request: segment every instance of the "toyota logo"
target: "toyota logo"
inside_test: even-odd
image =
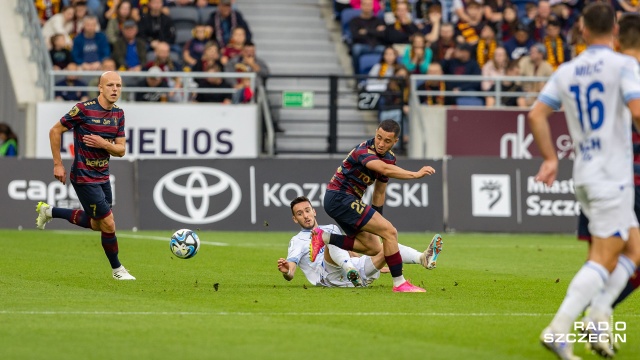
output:
[[[154,201],[158,209],[165,215],[173,220],[188,224],[204,224],[213,223],[225,219],[239,207],[241,199],[241,190],[236,181],[226,173],[216,169],[205,167],[195,166],[175,170],[163,176],[155,186],[153,194]],[[219,213],[208,216],[211,198],[228,190],[229,188],[231,192],[231,199],[228,205]],[[187,215],[177,213],[168,206],[164,199],[165,190],[179,197],[184,197]],[[208,185],[206,174],[219,179],[217,183]],[[180,184],[176,182],[177,177],[188,175],[185,184]],[[193,200],[198,198],[198,202]]]

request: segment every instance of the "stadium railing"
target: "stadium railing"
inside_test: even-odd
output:
[[[46,95],[51,92],[53,83],[51,77],[47,76],[53,68],[52,62],[44,39],[42,33],[38,15],[33,1],[17,1],[16,12],[23,17],[24,27],[22,34],[27,38],[31,46],[31,50],[29,60],[35,63],[38,71],[37,81],[36,85],[42,87]]]

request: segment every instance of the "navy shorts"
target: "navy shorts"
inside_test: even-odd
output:
[[[359,233],[361,228],[367,224],[376,211],[354,195],[346,193],[334,191],[326,191],[324,198],[324,208],[326,212],[331,218],[335,220],[338,224],[348,236],[354,236]]]
[[[72,182],[73,187],[75,190],[79,200],[86,214],[93,219],[99,220],[104,218],[111,214],[112,198],[111,184],[108,182],[100,184],[77,184]]]
[[[586,241],[591,242],[591,234],[588,228],[589,222],[588,218],[584,214],[581,210],[578,221],[578,230],[577,235],[578,239]],[[640,220],[640,186],[635,186],[635,198],[634,209],[636,217]]]

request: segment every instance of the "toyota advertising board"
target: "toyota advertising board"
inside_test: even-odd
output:
[[[183,161],[173,160],[160,162],[142,160],[138,162],[140,223],[140,229],[174,229],[188,227],[211,230],[294,230],[298,227],[292,221],[289,204],[295,197],[303,195],[309,197],[317,211],[319,223],[333,222],[325,213],[321,203],[328,181],[340,164],[340,160],[271,159],[267,160],[237,160],[233,161],[215,160],[204,161],[188,160]],[[442,161],[428,161],[436,170],[438,174],[415,181],[401,181],[391,180],[388,186],[385,207],[385,216],[401,231],[443,230]],[[400,161],[401,166],[416,170],[425,165],[423,161]],[[366,193],[365,200],[371,196]]]
[[[458,157],[447,161],[449,214],[448,221],[449,229],[459,231],[520,232],[575,232],[580,208],[575,198],[572,176],[573,161],[568,160],[560,161],[557,179],[551,187],[535,180],[535,177],[543,160],[522,160],[491,158]]]
[[[0,177],[0,204],[2,204],[2,216],[0,216],[0,228],[16,228],[35,229],[35,220],[37,216],[35,209],[37,202],[44,201],[51,205],[65,208],[82,209],[76,194],[68,179],[65,186],[53,177],[53,164],[51,160],[20,159],[12,158],[2,158],[2,171]],[[113,196],[113,206],[116,223],[119,229],[131,229],[137,225],[137,207],[135,203],[134,188],[134,167],[132,162],[120,160],[116,160],[109,163]],[[46,229],[79,229],[78,227],[60,219],[46,224]],[[71,166],[71,160],[65,160],[64,164],[68,174]]]
[[[528,111],[500,110],[479,111],[473,110],[447,110],[446,121],[446,154],[452,156],[484,156],[517,159],[529,159],[533,157],[539,157],[540,153],[535,145],[526,117]],[[559,159],[573,158],[572,144],[563,112],[554,112],[550,117],[550,128]]]

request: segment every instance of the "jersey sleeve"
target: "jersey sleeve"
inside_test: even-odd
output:
[[[630,59],[622,68],[620,73],[621,75],[621,81],[622,93],[624,98],[625,104],[635,99],[640,99],[640,65],[634,60]]]
[[[125,137],[125,117],[123,112],[120,120],[118,124],[118,129],[116,137],[117,138]]]
[[[83,107],[81,103],[77,103],[73,108],[60,119],[60,122],[65,128],[70,129],[74,128],[77,125],[81,123],[83,114],[82,109]]]
[[[335,234],[341,235],[342,234],[338,226],[334,224],[332,224],[331,226],[330,224],[330,228],[329,232]]]
[[[561,107],[561,102],[559,90],[559,87],[557,83],[557,77],[556,73],[549,79],[538,96],[537,100],[545,104],[554,110],[559,110]]]
[[[289,243],[287,259],[286,260],[290,262],[294,262],[297,265],[301,259],[304,253],[304,249],[301,245],[301,241],[297,241],[297,237],[293,237],[290,241]]]
[[[354,156],[358,162],[362,164],[364,167],[369,162],[375,160],[380,160],[378,156],[376,154],[374,150],[369,149],[365,147],[362,148],[357,150],[354,154]]]

